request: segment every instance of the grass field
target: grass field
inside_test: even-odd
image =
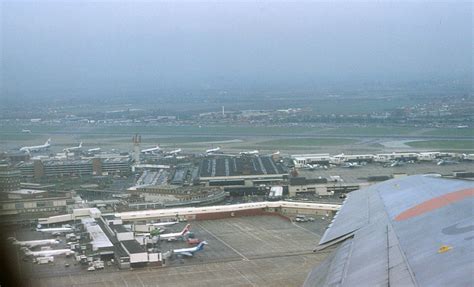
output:
[[[257,145],[264,146],[280,147],[295,146],[303,146],[307,147],[314,146],[329,146],[344,145],[353,144],[357,142],[357,140],[340,138],[290,138],[288,139],[281,139],[265,141],[257,143]]]
[[[36,139],[42,137],[53,137],[57,134],[68,134],[77,136],[83,140],[107,137],[130,137],[136,133],[141,134],[144,140],[154,135],[154,138],[163,137],[165,142],[186,143],[190,138],[190,142],[218,141],[231,137],[235,138],[247,136],[251,137],[292,136],[347,136],[365,136],[369,137],[388,136],[431,136],[451,138],[454,137],[474,137],[474,129],[451,129],[445,128],[435,129],[431,129],[412,127],[382,127],[378,126],[358,127],[323,128],[319,127],[291,126],[269,126],[269,127],[238,124],[232,125],[212,125],[206,126],[192,125],[172,126],[168,125],[156,126],[138,125],[124,126],[120,125],[116,126],[73,126],[53,125],[49,126],[37,124],[23,125],[13,123],[0,126],[0,137],[10,140]],[[21,129],[29,129],[33,132],[30,134],[22,134]],[[178,141],[169,139],[176,136],[182,138],[177,140]],[[202,139],[191,139],[191,136],[201,137]]]
[[[39,134],[18,133],[10,133],[6,132],[8,133],[1,133],[0,136],[0,140],[3,141],[22,141],[38,139],[43,138],[45,137]]]
[[[127,126],[109,127],[104,127],[98,128],[95,132],[105,133],[103,134],[132,133],[162,135],[211,135],[209,136],[217,135],[228,136],[236,135],[251,136],[268,135],[295,134],[306,133],[312,129],[308,130],[308,128],[300,127],[271,127],[249,126],[241,125],[229,126],[217,125],[215,126],[141,126],[125,127]]]
[[[426,141],[415,141],[404,143],[407,145],[416,148],[423,148],[438,149],[447,150],[454,149],[459,150],[457,149],[470,150],[474,150],[474,145],[473,141],[467,140],[430,140]]]
[[[406,135],[417,132],[421,128],[409,127],[393,127],[387,126],[389,127],[348,127],[334,128],[328,129],[321,131],[321,134],[345,135],[362,135],[370,136],[401,135]]]
[[[432,129],[427,131],[423,133],[423,135],[434,136],[446,136],[444,137],[453,136],[465,136],[474,137],[474,129],[472,128],[459,129],[451,128],[440,128],[438,129]]]

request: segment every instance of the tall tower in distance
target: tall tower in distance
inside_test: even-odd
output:
[[[133,147],[132,160],[136,163],[140,163],[140,155],[141,149],[140,151],[141,136],[137,134],[136,134],[132,137]]]
[[[225,108],[226,107],[222,106],[222,117],[225,117]]]

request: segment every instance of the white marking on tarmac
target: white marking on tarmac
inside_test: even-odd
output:
[[[258,286],[254,283],[243,273],[234,266],[231,265],[234,270],[242,276],[240,277],[243,277],[247,282],[253,286]]]
[[[235,223],[229,223],[229,225],[238,227],[242,232],[252,237],[257,240],[261,241],[262,243],[267,244],[266,241],[263,240],[256,235],[255,232],[252,232],[247,229],[240,226],[239,224]]]
[[[145,287],[144,283],[142,281],[139,276],[135,273],[135,275],[140,283],[142,287]]]
[[[320,235],[314,232],[303,227],[298,225],[294,222],[292,220],[292,224],[297,227],[308,232],[313,234],[319,237],[320,237]]]
[[[212,236],[222,243],[228,247],[244,259],[244,260],[249,261],[250,261],[247,257],[231,246],[223,240],[205,228],[200,224],[198,223],[195,224],[197,225]]]
[[[120,277],[125,284],[126,287],[129,287],[128,283],[126,281],[123,277],[121,273],[120,276]]]

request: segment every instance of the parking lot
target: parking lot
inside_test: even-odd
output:
[[[286,255],[301,254],[305,254],[312,251],[318,241],[321,234],[314,231],[315,227],[319,226],[325,222],[317,221],[310,223],[301,223],[297,225],[277,216],[261,216],[259,217],[244,217],[220,220],[191,222],[191,230],[197,238],[205,240],[209,243],[205,248],[205,252],[197,253],[194,258],[184,260],[184,263],[180,260],[173,260],[169,265],[183,264],[191,263],[196,260],[209,262],[233,260],[245,260]],[[161,244],[162,252],[172,248],[186,247],[186,242],[180,242],[172,243],[164,242]]]
[[[319,253],[312,252],[327,224],[326,220],[317,219],[313,222],[300,223],[296,224],[277,216],[259,216],[257,217],[246,217],[207,221],[197,221],[191,222],[191,230],[197,238],[205,240],[209,243],[203,252],[197,252],[193,258],[174,257],[166,262],[166,267],[149,267],[118,271],[115,267],[108,267],[104,270],[91,272],[84,271],[82,266],[75,266],[65,267],[63,263],[68,260],[72,262],[73,258],[58,257],[53,265],[38,265],[27,262],[20,262],[21,266],[29,263],[31,270],[23,269],[24,277],[28,277],[29,286],[192,286],[300,286],[303,282],[310,269],[326,258],[327,252]],[[186,242],[160,242],[160,249],[164,251],[188,246]],[[173,229],[181,229],[181,225]]]

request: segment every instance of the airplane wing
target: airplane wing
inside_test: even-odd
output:
[[[304,286],[472,286],[474,278],[474,193],[474,181],[451,179],[419,175],[386,181],[351,193],[321,239],[317,251],[340,243],[336,250],[320,265],[314,268],[307,277]]]

